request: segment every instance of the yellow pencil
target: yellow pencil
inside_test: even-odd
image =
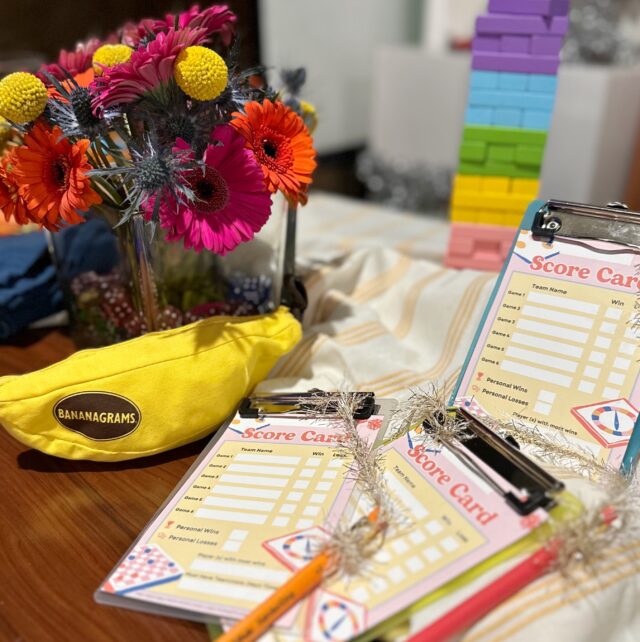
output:
[[[237,623],[227,632],[218,638],[216,642],[253,642],[259,638],[285,613],[319,587],[322,582],[336,570],[337,564],[337,554],[329,549],[321,552],[305,566],[297,572],[285,583],[260,604],[243,619]],[[379,509],[375,508],[367,517],[368,522],[375,524],[379,516]]]

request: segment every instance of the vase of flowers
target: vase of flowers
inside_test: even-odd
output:
[[[211,252],[184,248],[182,244],[169,242],[165,230],[150,228],[143,213],[134,214],[126,224],[118,225],[119,213],[103,207],[86,213],[84,225],[49,235],[49,242],[56,264],[60,282],[66,295],[76,344],[84,346],[102,345],[135,337],[147,332],[172,328],[216,315],[255,315],[274,311],[282,299],[288,202],[283,197],[275,195],[268,221],[252,239],[224,256]],[[87,254],[90,254],[91,268],[87,268]]]
[[[93,40],[78,45],[73,52],[62,51],[56,63],[44,66],[37,75],[17,72],[0,79],[0,118],[12,129],[0,160],[0,210],[19,224],[36,223],[49,231],[61,278],[75,321],[93,332],[92,343],[125,339],[149,331],[178,326],[214,314],[260,314],[278,305],[284,267],[284,237],[298,206],[305,204],[316,163],[310,128],[316,123],[313,108],[298,97],[305,76],[302,70],[284,73],[278,90],[264,81],[261,69],[238,69],[235,16],[225,5],[200,10],[197,5],[184,13],[126,25],[103,41]]]

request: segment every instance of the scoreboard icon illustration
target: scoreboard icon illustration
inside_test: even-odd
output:
[[[612,448],[626,445],[629,441],[638,415],[638,410],[625,398],[611,400],[572,408],[572,413],[578,420],[601,445],[607,448]]]
[[[305,642],[345,642],[355,637],[366,629],[367,623],[367,610],[364,605],[337,594],[320,589],[313,596],[308,613],[304,638]]]

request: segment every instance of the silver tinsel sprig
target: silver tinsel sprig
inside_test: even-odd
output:
[[[639,486],[637,477],[621,479],[619,483],[606,489],[606,497],[593,507],[585,509],[582,513],[567,521],[552,520],[551,525],[553,534],[551,546],[555,546],[557,553],[555,561],[550,570],[558,572],[575,584],[586,577],[598,577],[598,564],[609,553],[628,549],[640,540],[640,507],[638,506]],[[629,556],[629,561],[638,567],[640,560],[634,556]]]
[[[339,392],[329,396],[320,394],[300,400],[300,405],[307,408],[310,416],[323,416],[335,425],[340,436],[337,447],[349,463],[347,475],[353,480],[370,505],[370,513],[354,523],[343,520],[337,524],[324,548],[330,552],[335,564],[330,570],[349,577],[364,575],[373,557],[380,549],[389,533],[398,531],[407,521],[407,517],[391,495],[384,477],[384,463],[378,449],[372,447],[359,435],[357,422],[354,418],[360,405],[359,396],[348,392]]]
[[[608,488],[614,494],[627,485],[627,479],[619,470],[599,460],[590,450],[570,441],[563,433],[557,432],[552,436],[535,425],[517,421],[485,421],[492,429],[503,437],[509,436],[516,440],[520,445],[527,447],[528,453],[545,464],[560,469],[564,474],[587,480],[600,486]]]
[[[410,162],[401,159],[391,160],[382,158],[369,151],[363,151],[358,155],[356,163],[356,176],[366,187],[368,199],[394,208],[426,213],[446,215],[452,185],[453,173],[450,168]]]
[[[570,28],[563,51],[563,59],[567,61],[603,64],[634,64],[640,61],[640,49],[637,42],[632,39],[625,33],[624,26],[625,21],[637,20],[640,15],[640,4],[635,0],[573,0],[570,15]]]
[[[424,445],[435,448],[451,444],[453,440],[462,441],[468,438],[466,431],[468,423],[447,412],[446,396],[443,387],[431,383],[426,389],[413,389],[408,399],[399,405],[391,421],[392,433],[390,441],[396,439],[413,430],[417,429]]]

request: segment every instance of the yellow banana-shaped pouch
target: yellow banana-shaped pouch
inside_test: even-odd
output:
[[[24,375],[0,378],[0,423],[18,440],[28,446],[58,457],[104,461],[117,461],[150,455],[177,447],[207,435],[220,425],[240,401],[301,338],[301,326],[285,307],[273,313],[258,317],[214,317],[179,328],[150,334],[108,347],[81,351],[47,368]]]

